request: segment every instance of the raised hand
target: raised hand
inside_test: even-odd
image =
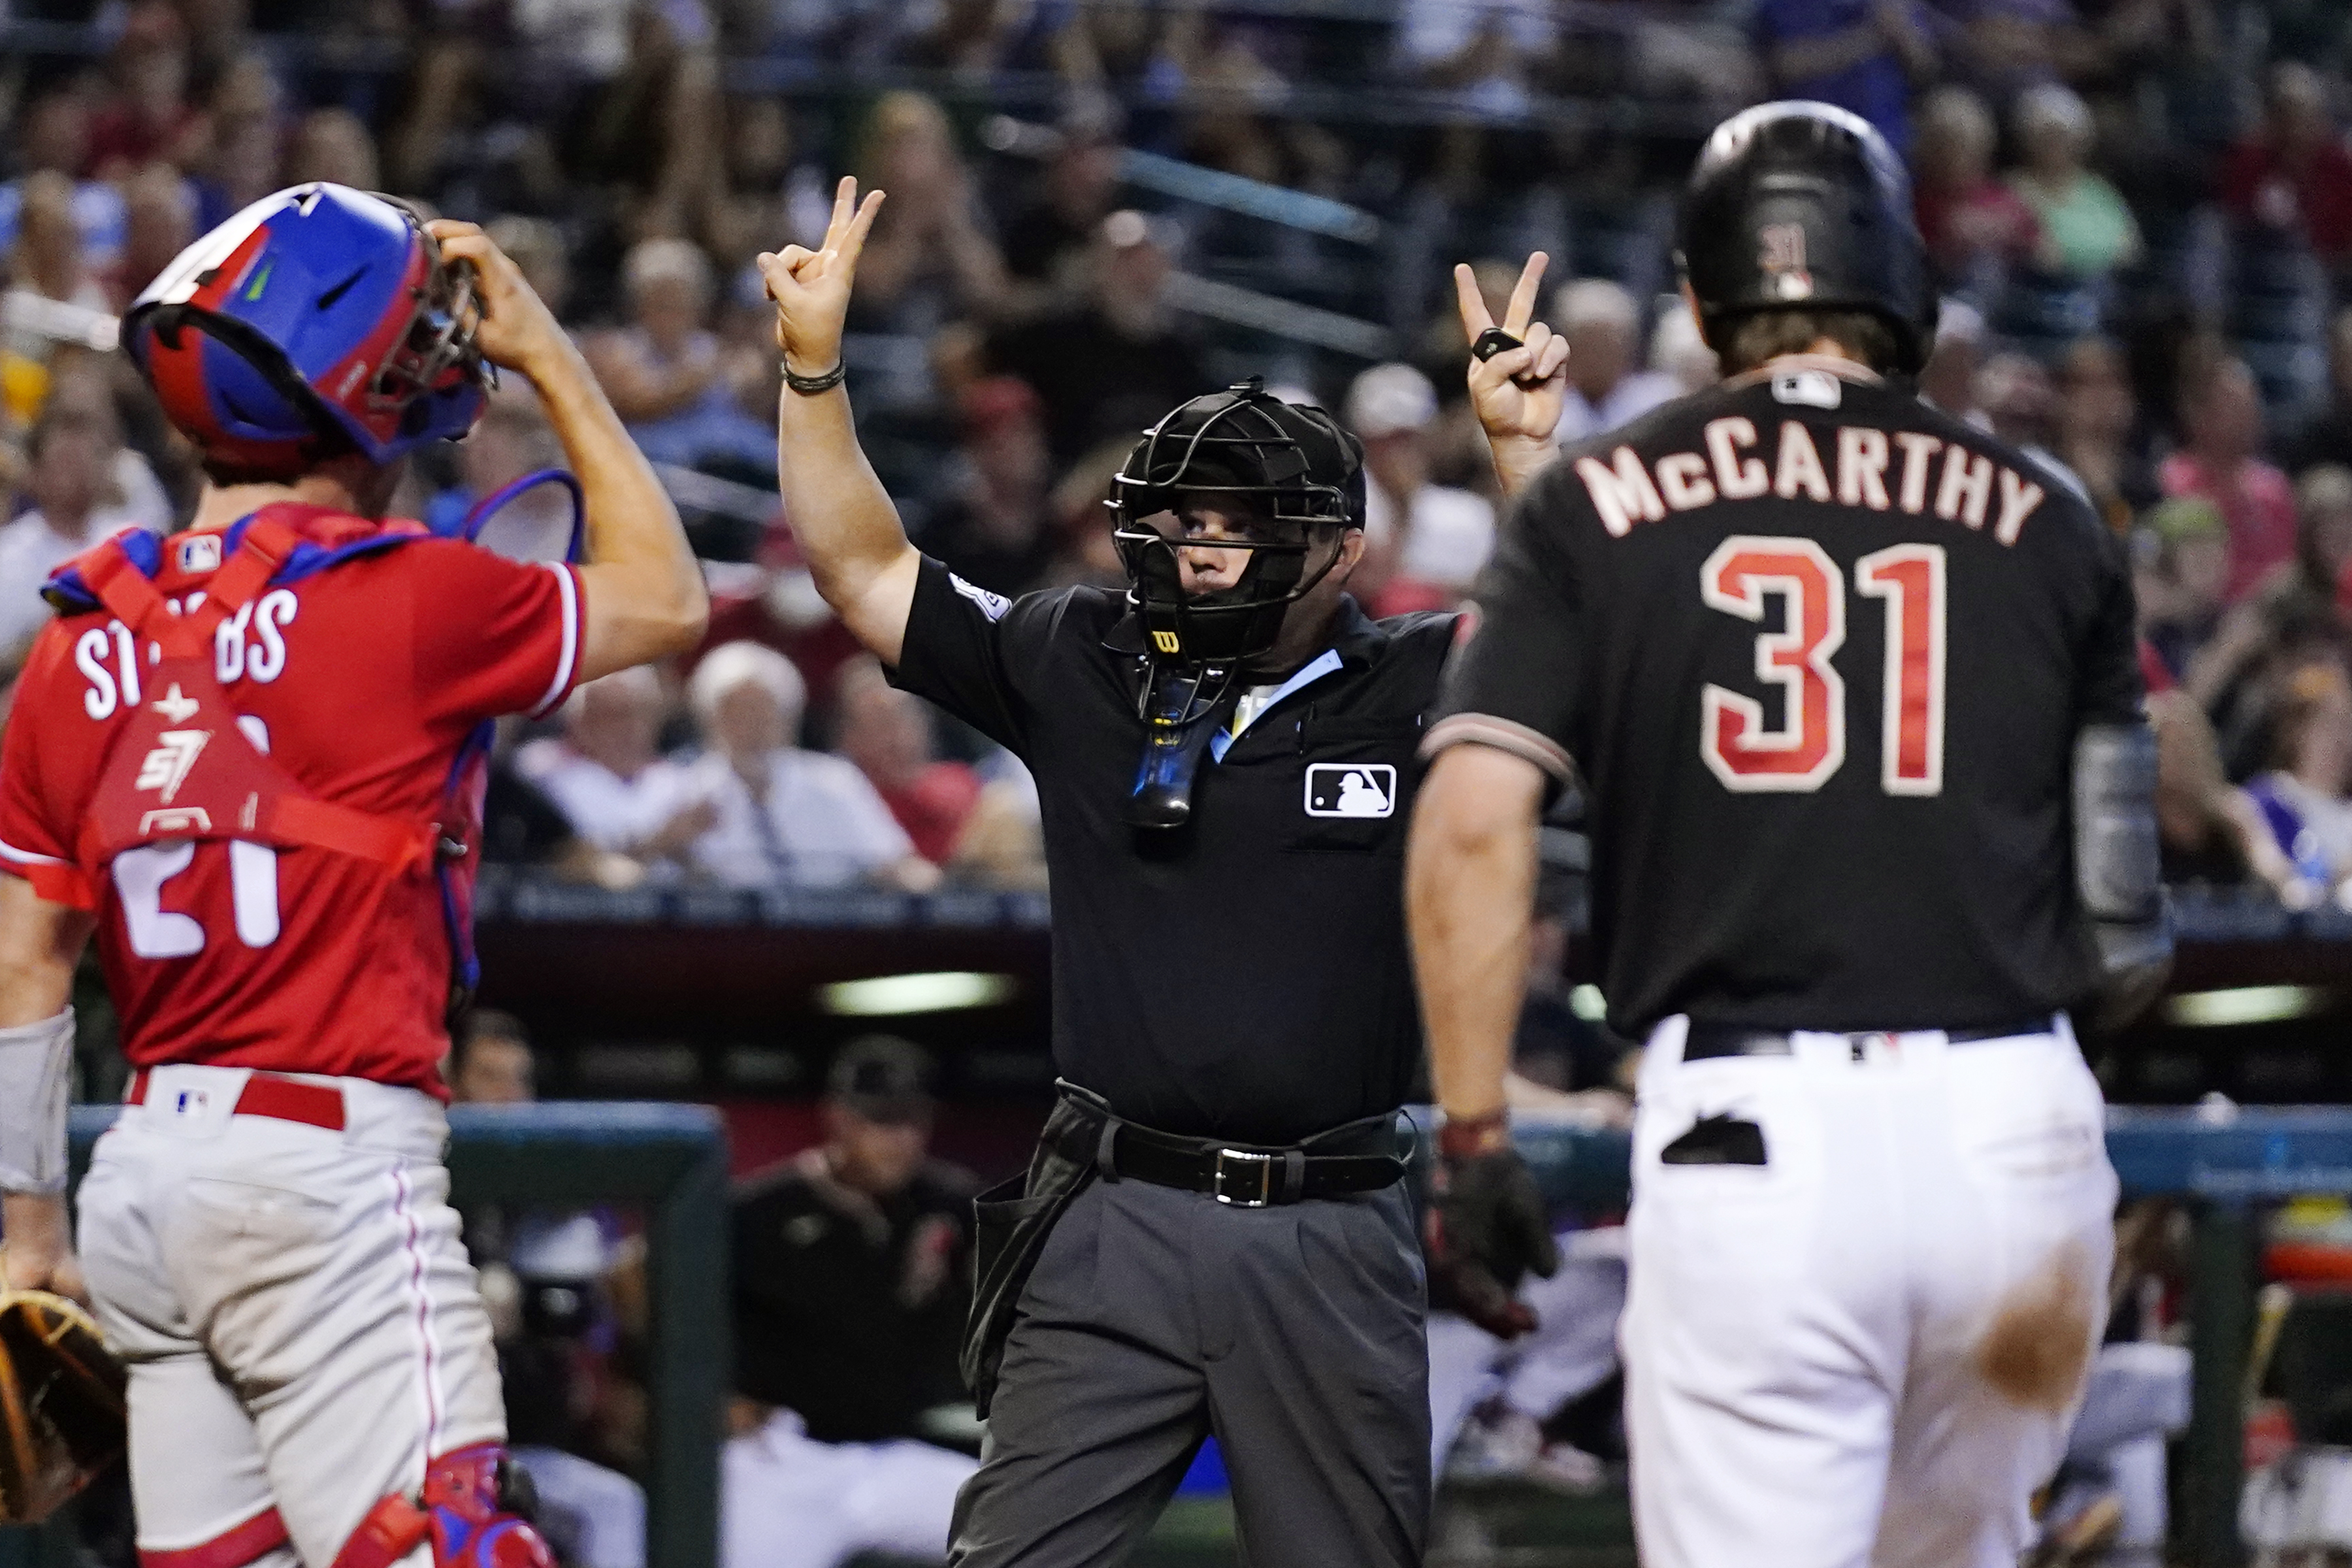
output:
[[[840,183],[823,247],[815,251],[794,244],[780,253],[761,253],[756,259],[777,310],[775,338],[789,372],[814,376],[829,373],[839,361],[842,336],[857,261],[886,195],[879,190],[871,192],[859,203],[856,179],[845,176]]]
[[[1544,322],[1531,321],[1548,260],[1547,253],[1537,251],[1528,258],[1508,303],[1501,330],[1521,344],[1469,363],[1467,381],[1472,402],[1483,427],[1499,450],[1506,442],[1550,442],[1563,413],[1569,344]],[[1470,266],[1458,264],[1454,270],[1459,311],[1467,340],[1474,344],[1495,325]]]

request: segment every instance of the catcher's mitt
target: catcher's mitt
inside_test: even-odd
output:
[[[125,1370],[105,1346],[97,1324],[75,1303],[44,1290],[0,1291],[0,1524],[38,1522],[122,1454],[126,1442]]]

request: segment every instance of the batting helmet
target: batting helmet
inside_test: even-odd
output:
[[[1898,371],[1916,373],[1934,342],[1937,300],[1914,215],[1908,177],[1892,148],[1867,122],[1847,110],[1815,101],[1781,101],[1757,106],[1727,119],[1712,133],[1693,170],[1680,211],[1678,258],[1709,346],[1721,351],[1738,318],[1762,310],[1863,311],[1885,321],[1896,341]]]
[[[213,460],[257,476],[292,477],[344,438],[371,461],[385,464],[421,444],[467,435],[481,411],[488,375],[473,341],[480,312],[471,267],[447,265],[412,213],[391,200],[320,182],[282,191],[248,206],[182,252],[133,304],[122,324],[122,342],[173,422]]]
[[[1338,558],[1307,579],[1306,557],[1318,530],[1361,526],[1366,503],[1361,445],[1320,408],[1285,403],[1253,378],[1220,393],[1190,399],[1147,431],[1113,479],[1109,500],[1116,542],[1129,578],[1129,604],[1141,616],[1155,658],[1194,665],[1228,666],[1273,647],[1288,605],[1316,587]],[[1250,558],[1234,588],[1190,597],[1183,592],[1178,549],[1199,548],[1247,549]],[[1231,498],[1252,513],[1255,530],[1214,539],[1192,536],[1177,510],[1181,497]]]

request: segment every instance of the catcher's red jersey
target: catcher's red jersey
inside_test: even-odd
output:
[[[425,870],[391,878],[381,866],[328,850],[185,840],[121,854],[100,887],[99,945],[128,1058],[138,1067],[183,1062],[360,1077],[437,1092],[451,957],[437,879]],[[574,682],[582,626],[579,585],[569,567],[518,563],[454,540],[420,539],[268,588],[215,638],[215,670],[247,733],[313,795],[362,811],[416,821],[436,816],[459,745],[483,718],[551,708]],[[62,618],[42,631],[26,663],[0,754],[0,870],[68,858],[97,784],[107,734],[139,700],[152,648],[132,649],[131,635],[103,611]],[[215,553],[182,548],[173,540],[156,585],[169,596],[203,586],[180,563],[215,563]]]

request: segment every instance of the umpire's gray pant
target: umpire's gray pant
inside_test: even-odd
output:
[[[1221,1205],[1208,1196],[1129,1180],[1094,1182],[1076,1198],[1045,1243],[1007,1340],[981,1466],[958,1498],[950,1562],[957,1568],[1084,1568],[1121,1561],[1171,1495],[1206,1435],[1217,1436],[1231,1477],[1243,1563],[1263,1568],[1411,1568],[1422,1562],[1430,1498],[1425,1291],[1410,1199],[1402,1184],[1372,1194],[1253,1210]]]

